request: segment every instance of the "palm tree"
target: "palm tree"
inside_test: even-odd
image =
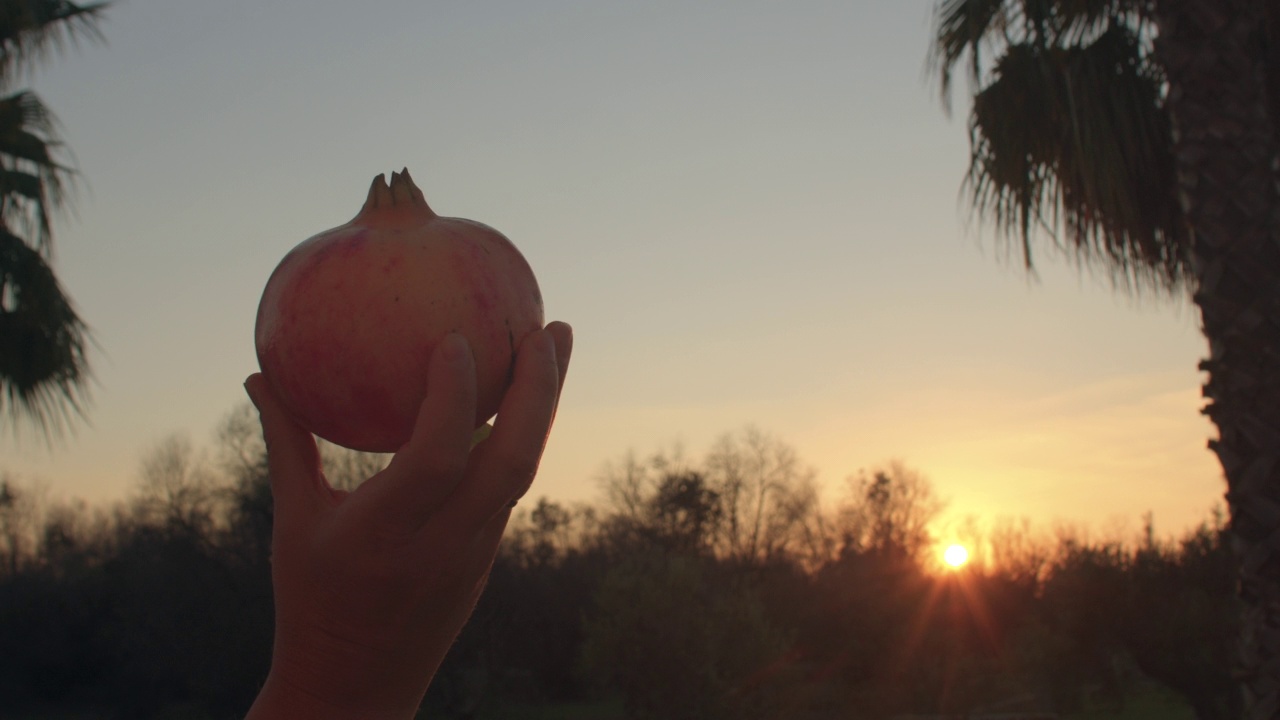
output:
[[[1200,311],[1210,356],[1200,366],[1207,372],[1205,413],[1216,423],[1219,437],[1210,442],[1224,470],[1244,610],[1239,671],[1248,719],[1280,718],[1280,190],[1280,8],[1274,0],[940,0],[935,9],[935,35],[929,61],[947,99],[957,67],[966,72],[974,90],[970,116],[971,162],[965,186],[978,217],[994,223],[1000,237],[1018,247],[1030,269],[1033,243],[1040,242],[1089,268],[1108,272],[1123,290],[1152,289],[1175,296],[1190,293]]]
[[[70,42],[83,37],[99,39],[98,26],[106,3],[80,5],[62,0],[4,0],[0,2],[0,94],[0,133],[0,409],[15,425],[26,418],[47,433],[61,431],[73,417],[83,414],[89,376],[86,348],[90,341],[88,329],[53,273],[51,215],[65,205],[65,190],[75,172],[59,158],[64,152],[53,114],[32,91],[13,89],[16,77]]]

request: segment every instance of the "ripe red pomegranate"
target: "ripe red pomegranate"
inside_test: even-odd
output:
[[[406,171],[392,174],[389,185],[380,174],[373,183],[363,207],[352,221],[307,239],[286,255],[267,282],[258,310],[255,337],[260,368],[278,396],[303,427],[327,441],[362,451],[393,452],[407,442],[427,387],[427,366],[436,343],[449,332],[459,332],[469,340],[477,366],[477,427],[493,416],[509,383],[516,348],[525,334],[543,327],[543,301],[531,268],[515,246],[499,232],[476,221],[436,216]]]

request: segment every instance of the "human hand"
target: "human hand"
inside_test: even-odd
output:
[[[384,469],[351,492],[335,490],[324,477],[314,437],[292,420],[259,373],[246,380],[246,389],[259,410],[267,446],[274,504],[272,567],[276,624],[271,670],[247,720],[282,718],[412,718],[430,681],[480,596],[514,502],[529,490],[553,420],[572,345],[571,328],[563,323],[553,323],[521,341],[512,380],[488,438],[471,449],[476,397],[475,365],[468,343],[458,334],[445,338],[434,351],[428,372],[428,389],[411,438]]]

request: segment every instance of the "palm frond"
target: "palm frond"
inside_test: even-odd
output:
[[[86,350],[90,340],[88,329],[63,291],[52,270],[40,253],[27,245],[21,238],[0,227],[0,416],[7,416],[16,430],[20,419],[31,420],[49,436],[62,433],[73,419],[84,415],[90,378]]]
[[[79,4],[65,0],[11,0],[0,5],[0,87],[10,85],[17,74],[45,61],[53,54],[64,51],[69,43],[77,43],[81,38],[99,41],[104,40],[99,27],[108,2]]]
[[[90,375],[86,351],[90,339],[88,330],[62,289],[49,263],[52,256],[51,212],[65,206],[67,186],[76,176],[71,167],[58,159],[66,150],[59,138],[57,119],[34,93],[23,91],[0,97],[0,417],[9,417],[15,430],[24,418],[43,430],[47,438],[60,433],[76,418],[83,418]],[[78,4],[64,0],[16,0],[0,3],[0,90],[11,87],[16,76],[81,38],[102,39],[97,27],[107,3]]]
[[[1092,42],[1115,27],[1128,29],[1140,42],[1140,52],[1143,57],[1151,57],[1152,45],[1156,32],[1153,7],[1155,0],[1055,0],[1056,14],[1053,45],[1060,48],[1078,47]]]
[[[1056,249],[1084,265],[1105,270],[1120,286],[1178,291],[1190,279],[1189,238],[1175,194],[1171,129],[1162,104],[1162,80],[1143,60],[1135,32],[1122,24],[1112,24],[1090,43],[1065,49],[1028,43],[1009,45],[993,68],[991,81],[975,96],[970,120],[971,162],[965,185],[976,213],[994,223],[1000,236],[1018,241],[1026,267],[1033,265],[1032,238],[1044,233]]]
[[[976,84],[981,77],[982,49],[996,36],[1003,32],[1007,19],[1005,0],[940,0],[934,12],[935,24],[933,34],[935,41],[930,50],[927,61],[928,70],[939,77],[941,95],[944,105],[949,108],[953,70],[967,55],[969,80]]]
[[[938,78],[943,101],[948,108],[954,72],[963,59],[971,83],[976,87],[982,84],[985,74],[993,65],[986,56],[1013,45],[1024,44],[1046,48],[1076,46],[1093,40],[1113,25],[1120,24],[1148,33],[1151,29],[1149,5],[1155,0],[939,0],[934,11],[934,42],[927,55],[927,69]]]
[[[30,238],[34,246],[48,257],[52,254],[52,240],[51,213],[64,207],[68,201],[67,188],[76,176],[74,170],[55,156],[65,149],[58,136],[56,118],[34,93],[23,91],[0,99],[0,220],[9,227],[19,229]]]

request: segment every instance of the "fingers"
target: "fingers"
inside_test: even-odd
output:
[[[437,345],[428,368],[427,394],[421,406],[411,438],[396,454],[386,469],[366,483],[368,493],[374,495],[372,511],[392,516],[411,527],[419,526],[457,486],[466,471],[474,424],[477,388],[475,363],[469,344],[460,334],[449,334]]]
[[[558,368],[557,401],[557,410],[560,395],[566,378],[573,345],[573,338],[572,329],[567,323],[556,321],[547,325],[546,331],[551,334],[555,344],[555,351]]]
[[[480,528],[472,542],[468,555],[468,563],[462,579],[465,584],[476,589],[471,604],[477,599],[490,572],[512,510],[504,508]]]
[[[263,375],[256,372],[245,381],[245,389],[259,412],[268,455],[268,467],[273,497],[275,501],[278,515],[286,515],[292,512],[308,512],[317,508],[328,489],[322,474],[319,454],[313,435],[295,422],[281,403]]]
[[[473,450],[467,480],[448,501],[447,521],[466,531],[481,528],[526,492],[536,473],[556,409],[562,380],[567,370],[573,335],[567,325],[556,323],[546,329],[528,335],[519,348],[513,381],[499,409],[491,436]]]

